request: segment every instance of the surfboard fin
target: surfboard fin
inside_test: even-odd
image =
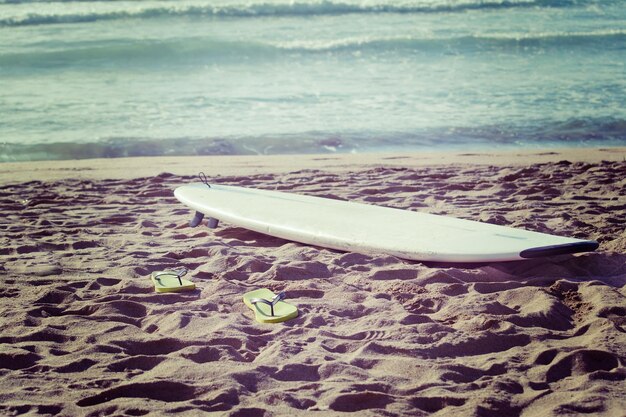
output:
[[[204,214],[198,211],[196,211],[195,215],[189,223],[190,228],[191,227],[195,227],[199,225],[202,221],[204,217]]]
[[[219,221],[218,219],[212,218],[208,218],[207,225],[209,228],[214,229],[218,227]]]

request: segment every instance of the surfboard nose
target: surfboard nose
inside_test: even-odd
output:
[[[523,250],[520,254],[521,257],[527,259],[565,254],[569,254],[583,252],[590,252],[595,250],[599,247],[599,243],[595,241],[580,241],[582,242],[567,243],[534,248]]]

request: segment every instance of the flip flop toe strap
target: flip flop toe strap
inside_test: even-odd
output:
[[[274,305],[285,298],[286,297],[285,292],[280,292],[280,293],[273,297],[272,300],[268,300],[261,298],[251,298],[250,301],[251,304],[261,303],[269,305],[271,310],[271,316],[274,316]]]
[[[176,268],[157,273],[154,276],[155,279],[159,279],[160,276],[176,276],[178,279],[180,286],[182,286],[182,279],[180,279],[188,273],[188,269],[184,267],[179,267],[181,268]]]

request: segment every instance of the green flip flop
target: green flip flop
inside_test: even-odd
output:
[[[181,278],[188,273],[188,269],[183,267],[174,269],[162,271],[156,271],[151,274],[151,279],[155,286],[155,290],[162,293],[171,292],[191,291],[195,289],[195,284],[189,280]]]
[[[267,288],[263,288],[246,293],[243,297],[243,300],[246,305],[255,312],[255,320],[261,323],[274,323],[283,322],[298,316],[298,309],[293,305],[282,301],[285,297],[285,293],[281,292],[277,295]]]

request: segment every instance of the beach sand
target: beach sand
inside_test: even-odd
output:
[[[626,416],[626,148],[480,154],[336,155],[262,157],[141,158],[1,164],[0,169],[0,298],[0,415],[121,416],[201,415],[204,411],[227,416],[335,416],[350,413],[361,416],[581,416]],[[174,187],[196,180],[197,171],[205,171],[212,182],[331,197],[484,221],[601,242],[597,252],[515,262],[478,265],[426,264],[379,254],[346,253],[284,241],[223,223],[218,229],[189,228],[190,211],[173,197]],[[289,302],[297,306],[301,316],[283,324],[259,325],[241,299],[245,292],[262,287],[285,291]],[[198,290],[189,293],[163,294],[154,292],[149,273],[177,266],[186,266]]]

